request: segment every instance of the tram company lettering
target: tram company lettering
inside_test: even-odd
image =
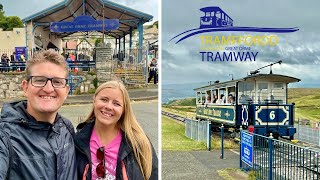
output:
[[[201,25],[197,28],[193,28],[185,31],[173,37],[170,41],[176,40],[175,44],[177,44],[184,40],[196,35],[199,35],[200,43],[200,49],[199,54],[202,61],[210,62],[227,61],[241,61],[246,62],[256,61],[259,53],[259,52],[253,48],[262,47],[271,47],[276,46],[279,42],[279,37],[273,34],[282,33],[291,33],[300,30],[296,27],[290,28],[257,27],[239,26],[235,26],[235,22],[231,16],[219,7],[215,6],[208,7],[204,7],[199,10],[204,13],[199,20]],[[226,34],[229,32],[245,32],[245,35],[228,35],[216,36],[217,32]],[[261,32],[261,35],[257,34]]]

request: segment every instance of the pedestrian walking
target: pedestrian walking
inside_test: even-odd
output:
[[[154,84],[157,84],[157,68],[158,70],[157,65],[157,59],[155,58],[153,58],[149,65],[149,74],[148,83],[150,82],[153,77],[154,81]]]

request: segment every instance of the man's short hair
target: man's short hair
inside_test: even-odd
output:
[[[55,64],[64,68],[66,73],[66,77],[68,77],[68,67],[64,57],[61,55],[56,51],[52,49],[48,49],[50,50],[44,50],[36,52],[32,58],[26,62],[26,77],[27,79],[30,75],[31,77],[31,69],[34,65],[46,62],[50,62]]]

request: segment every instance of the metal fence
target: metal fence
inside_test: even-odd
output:
[[[319,167],[320,163],[320,153],[319,151],[291,144],[287,142],[277,140],[270,137],[266,137],[255,134],[252,134],[253,138],[252,147],[253,147],[252,158],[252,167],[240,160],[240,168],[241,168],[247,171],[253,171],[255,175],[256,179],[265,180],[316,180],[320,179],[320,171]],[[241,152],[242,157],[243,152]]]
[[[212,149],[211,148],[211,125],[210,121],[201,121],[189,119],[186,118],[185,121],[185,135],[189,138],[197,141],[201,141],[206,143],[208,150]]]
[[[300,141],[310,143],[315,145],[320,146],[320,131],[319,124],[318,122],[312,123],[311,122],[307,120],[303,120],[299,119],[297,124],[295,126],[297,132],[295,135],[295,139],[297,139]]]

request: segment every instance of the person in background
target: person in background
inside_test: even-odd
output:
[[[154,80],[154,84],[158,83],[157,82],[157,59],[155,58],[153,58],[149,65],[149,74],[148,83],[150,82],[153,77]]]
[[[16,67],[16,62],[15,64],[16,60],[16,56],[14,51],[10,56],[11,66],[12,64],[12,71],[16,71],[17,70]]]
[[[229,94],[228,97],[228,103],[233,105],[234,103],[235,105],[235,97],[231,94]]]
[[[10,60],[6,53],[3,53],[1,57],[2,66],[5,67],[2,69],[6,72],[9,72],[10,70],[10,66],[9,68],[10,64]]]
[[[20,62],[25,62],[25,56],[23,51],[22,54],[20,56]],[[20,70],[23,71],[26,69],[23,67],[21,67]]]
[[[78,177],[84,179],[115,179],[119,180],[124,179],[145,180],[149,179],[154,180],[158,180],[158,160],[154,150],[149,140],[134,115],[129,96],[125,87],[121,82],[115,81],[110,81],[100,85],[95,92],[93,99],[93,107],[85,122],[78,125],[77,129],[78,131],[75,138],[76,144],[79,150],[77,158],[78,160]]]
[[[37,179],[55,179],[62,180],[77,179],[76,162],[76,155],[73,137],[74,135],[74,129],[70,121],[62,117],[58,112],[67,97],[70,88],[67,83],[68,70],[63,56],[52,50],[46,50],[35,54],[33,58],[27,61],[26,72],[26,77],[22,82],[22,88],[26,97],[26,101],[20,101],[4,104],[2,110],[0,118],[0,179],[14,180]]]

